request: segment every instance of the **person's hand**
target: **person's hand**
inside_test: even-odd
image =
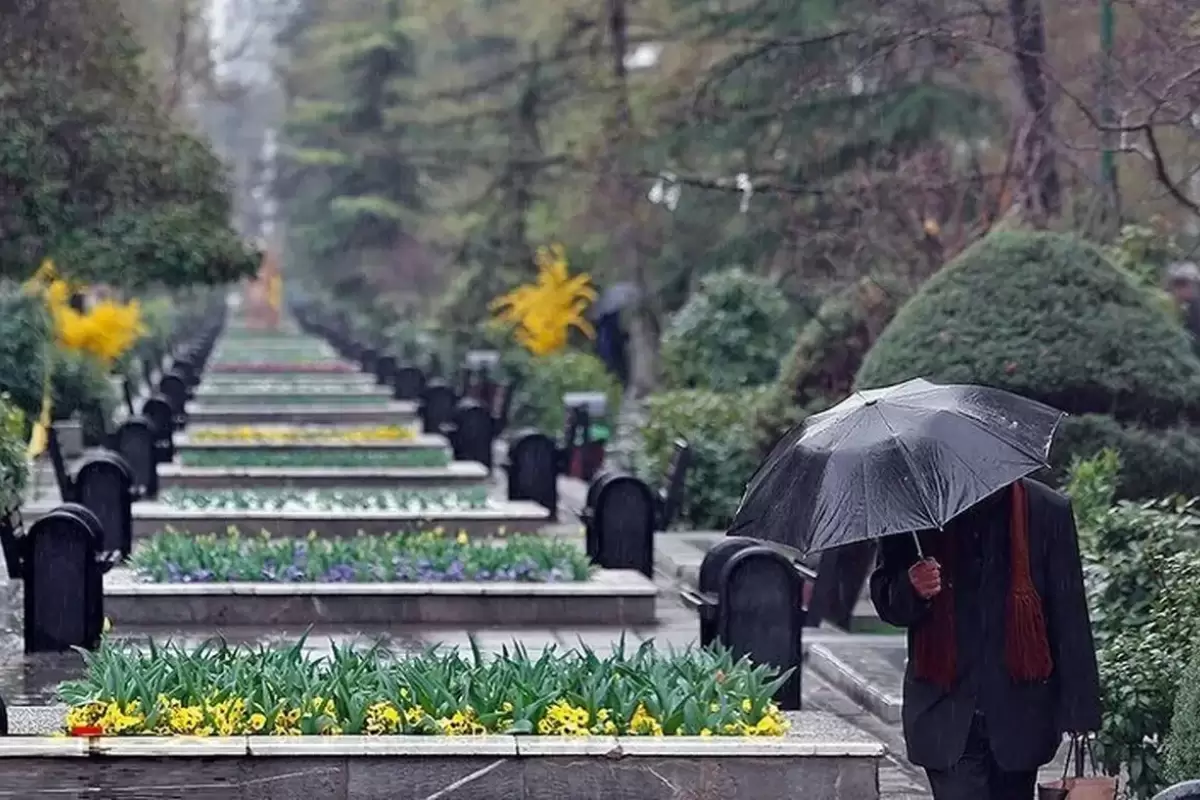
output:
[[[929,600],[938,594],[942,587],[940,567],[937,561],[927,558],[914,564],[908,571],[909,580],[915,591],[922,599]]]

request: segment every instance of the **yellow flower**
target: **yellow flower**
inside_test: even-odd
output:
[[[545,355],[559,351],[566,346],[569,329],[575,327],[591,339],[596,333],[583,314],[596,296],[587,273],[569,277],[565,251],[560,244],[539,250],[536,260],[539,270],[535,283],[520,286],[495,300],[491,305],[499,320],[516,325],[515,339],[534,355]]]
[[[231,441],[270,444],[304,444],[329,442],[348,443],[394,442],[411,440],[416,434],[413,428],[405,426],[386,425],[371,427],[294,427],[215,426],[198,430],[191,434],[192,439],[198,442],[216,442]]]
[[[644,735],[659,736],[663,735],[663,729],[660,721],[648,712],[643,703],[639,704],[630,720],[629,727],[629,733],[632,735]]]
[[[456,540],[459,545],[466,545],[469,541],[469,537],[466,531],[464,530],[458,533]]]

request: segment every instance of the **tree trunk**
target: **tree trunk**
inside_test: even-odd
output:
[[[1061,184],[1057,166],[1052,104],[1045,70],[1046,36],[1042,0],[1008,0],[1014,43],[1016,77],[1029,110],[1030,117],[1022,143],[1022,171],[1019,197],[1029,222],[1042,227],[1061,210]]]
[[[639,296],[630,319],[630,392],[635,399],[649,394],[657,387],[659,344],[659,327],[654,294],[640,245],[640,227],[636,213],[641,201],[637,182],[622,162],[635,138],[629,94],[626,61],[628,50],[628,21],[625,0],[607,0],[607,15],[611,52],[611,63],[615,102],[608,175],[615,203],[613,208],[616,224],[612,226],[614,249],[629,279],[637,289]]]

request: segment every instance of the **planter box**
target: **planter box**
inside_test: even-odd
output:
[[[189,424],[196,425],[308,424],[373,425],[414,425],[418,417],[416,403],[405,401],[391,401],[380,405],[362,406],[349,405],[342,407],[324,405],[294,406],[264,405],[260,406],[240,405],[214,405],[200,402],[188,404]]]
[[[199,626],[206,627],[280,625],[345,625],[532,626],[549,627],[584,625],[621,626],[654,625],[657,586],[639,572],[625,570],[600,570],[588,582],[534,583],[507,582],[411,583],[219,583],[173,584],[137,583],[128,570],[118,569],[105,576],[105,613],[119,626]]]
[[[327,452],[346,453],[416,451],[440,451],[449,458],[452,453],[444,436],[419,434],[407,440],[364,442],[345,441],[270,443],[231,440],[225,441],[194,441],[186,434],[178,434],[174,440],[177,454],[182,456],[189,452],[237,452],[260,451],[277,453],[292,452]]]
[[[391,401],[391,392],[387,390],[373,392],[350,390],[333,392],[327,391],[319,391],[307,396],[302,392],[221,392],[211,390],[197,395],[197,399],[207,404],[226,406],[260,406],[264,405],[293,406],[311,406],[315,401],[321,404],[342,408],[360,406],[369,408],[376,405],[385,405]]]
[[[304,396],[313,395],[330,398],[331,403],[336,403],[346,396],[356,401],[362,398],[376,399],[380,402],[388,402],[392,399],[391,388],[365,384],[353,385],[328,383],[323,385],[308,383],[301,385],[294,384],[274,386],[259,384],[202,385],[197,392],[197,400],[217,405],[232,403],[259,402],[270,404],[292,395]]]
[[[311,800],[643,800],[798,800],[874,800],[879,797],[879,762],[887,752],[883,744],[830,714],[803,712],[793,715],[793,734],[778,739],[599,737],[403,737],[59,738],[16,736],[0,739],[0,785],[14,797],[38,798],[51,786],[57,796],[140,796],[174,800],[278,800],[301,797]]]
[[[523,501],[505,501],[492,508],[403,513],[392,511],[313,512],[303,511],[212,511],[182,510],[156,503],[138,503],[133,506],[133,536],[138,539],[153,536],[168,527],[197,534],[223,534],[230,526],[238,527],[244,533],[256,533],[263,528],[280,537],[301,538],[315,530],[322,536],[348,537],[360,534],[371,535],[427,529],[441,525],[449,533],[464,531],[471,537],[493,536],[501,529],[508,533],[535,533],[552,523],[547,509],[535,503]]]
[[[476,462],[452,462],[445,467],[348,467],[336,468],[314,467],[190,467],[172,463],[159,465],[158,472],[161,488],[208,489],[252,489],[275,488],[309,489],[352,488],[369,489],[410,489],[433,488],[456,489],[487,485],[489,478],[487,468]]]
[[[277,383],[315,386],[319,389],[334,386],[342,386],[350,388],[368,388],[376,385],[374,374],[360,373],[305,374],[293,376],[275,374],[253,375],[230,373],[218,374],[206,373],[201,384],[201,389],[214,389],[218,391],[225,389],[237,389],[244,386],[264,383],[273,384]]]

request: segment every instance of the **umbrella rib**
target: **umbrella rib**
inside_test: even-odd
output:
[[[942,523],[936,521],[937,517],[921,489],[921,483],[917,478],[917,474],[912,457],[902,438],[898,436],[894,428],[887,419],[885,414],[876,405],[875,410],[879,415],[881,420],[887,428],[891,437],[897,444],[899,450],[913,477],[913,483],[916,488],[916,493],[921,502],[927,516],[940,530]]]

